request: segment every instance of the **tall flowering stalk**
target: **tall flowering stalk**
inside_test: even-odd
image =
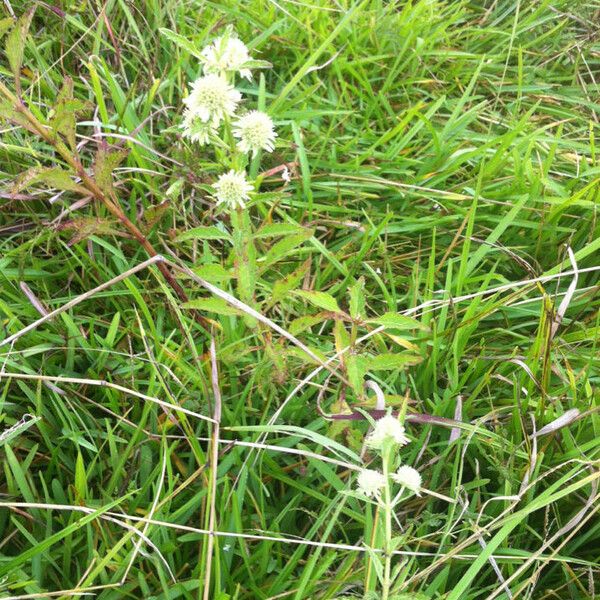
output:
[[[255,159],[262,151],[273,152],[277,135],[271,116],[259,110],[246,108],[241,92],[235,88],[237,78],[252,79],[252,69],[267,66],[266,62],[254,60],[245,44],[236,36],[232,28],[227,28],[224,34],[216,38],[199,53],[203,74],[190,84],[190,93],[183,101],[185,107],[182,124],[183,136],[202,146],[213,145],[219,161],[225,168],[213,184],[213,196],[217,208],[229,214],[233,233],[234,264],[237,278],[238,294],[244,302],[252,304],[254,296],[256,275],[256,253],[248,207],[257,191],[255,182],[248,177],[247,169],[251,159]]]
[[[403,424],[390,414],[380,419],[376,422],[372,431],[365,439],[365,446],[378,455],[381,461],[381,471],[370,469],[364,469],[358,474],[356,495],[368,502],[375,503],[383,517],[383,544],[382,548],[383,560],[380,555],[370,552],[371,559],[378,562],[376,570],[381,586],[381,600],[390,600],[394,582],[400,573],[392,571],[392,558],[396,543],[394,537],[393,524],[396,507],[411,494],[420,495],[422,482],[420,474],[412,467],[400,464],[399,449],[409,442]]]

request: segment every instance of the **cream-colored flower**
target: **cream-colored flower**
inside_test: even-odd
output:
[[[241,117],[234,123],[233,130],[233,135],[239,139],[237,146],[243,152],[252,152],[254,157],[261,149],[270,152],[274,151],[274,142],[277,135],[274,130],[273,120],[265,113],[257,110],[254,110]]]
[[[391,415],[387,415],[377,421],[373,430],[365,439],[365,444],[369,447],[376,450],[381,450],[385,442],[388,441],[400,446],[407,444],[409,440],[405,433],[405,429],[398,419]]]
[[[386,484],[385,476],[379,471],[368,469],[363,469],[359,474],[357,480],[358,491],[368,497],[375,496],[381,491]]]
[[[249,200],[249,194],[254,189],[251,183],[247,181],[245,172],[232,169],[230,171],[220,176],[214,186],[216,191],[215,196],[217,199],[217,204],[225,204],[228,208],[233,209],[238,207],[245,208],[245,201]]]
[[[242,41],[233,35],[225,35],[217,38],[209,45],[204,48],[201,54],[201,59],[204,65],[204,73],[209,74],[214,73],[221,74],[228,71],[233,72],[239,72],[241,76],[250,80],[252,76],[250,69],[243,66],[251,60],[248,49]]]
[[[403,465],[398,468],[397,472],[392,475],[392,479],[404,487],[414,492],[418,495],[420,495],[422,484],[422,479],[420,473],[415,469],[407,465]]]
[[[184,101],[191,115],[206,123],[210,121],[216,127],[225,116],[233,116],[241,97],[241,93],[232,87],[224,78],[216,74],[209,74],[198,79],[192,84],[190,94]]]
[[[185,110],[183,117],[182,128],[184,137],[188,138],[202,145],[208,144],[213,136],[217,134],[217,130],[215,126],[211,121],[207,122],[204,122],[188,110]]]

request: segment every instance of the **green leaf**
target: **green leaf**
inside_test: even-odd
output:
[[[345,364],[348,380],[356,396],[360,398],[364,395],[364,380],[367,370],[367,361],[362,357],[354,354],[350,354],[345,357]]]
[[[258,260],[262,267],[270,266],[285,256],[290,252],[303,243],[313,235],[313,230],[307,229],[301,233],[287,236],[273,245],[266,254],[266,255]]]
[[[200,298],[192,300],[183,304],[183,308],[194,309],[209,312],[213,312],[220,315],[227,316],[244,316],[244,312],[234,307],[221,298],[211,297],[206,298]]]
[[[19,80],[24,53],[24,49],[27,35],[35,9],[35,7],[21,16],[16,22],[13,28],[8,35],[6,39],[5,50],[11,69],[16,80]]]
[[[396,312],[387,312],[379,317],[367,320],[367,322],[382,325],[387,329],[397,329],[401,330],[412,329],[428,330],[428,328],[417,320],[410,317],[408,317]]]
[[[193,228],[182,233],[175,238],[178,242],[192,239],[213,240],[220,240],[222,239],[230,241],[232,240],[231,235],[227,232],[220,229],[214,226],[201,226],[199,227]]]
[[[340,313],[342,312],[338,305],[338,304],[334,297],[325,292],[300,290],[295,292],[295,295],[302,297],[315,306],[328,311]]]
[[[64,136],[73,151],[76,147],[76,121],[78,117],[90,109],[90,104],[86,102],[73,98],[73,80],[69,77],[64,77],[63,85],[57,97],[57,102],[52,116],[48,122],[55,132]]]
[[[271,223],[273,224],[268,224],[262,227],[254,234],[254,239],[283,236],[298,234],[303,234],[307,229],[301,226],[287,223]]]
[[[160,28],[159,30],[160,34],[181,48],[197,58],[201,58],[201,50],[197,48],[195,44],[189,41],[189,40],[167,28]]]
[[[78,451],[75,468],[75,488],[80,499],[85,499],[87,496],[87,477],[85,469],[85,466],[81,452]]]
[[[128,154],[128,150],[124,149],[116,151],[111,151],[104,147],[100,147],[96,155],[93,168],[95,180],[97,184],[105,194],[109,195],[113,193],[113,172],[115,168],[119,166]]]
[[[193,268],[193,271],[201,278],[211,283],[219,283],[227,281],[233,277],[232,273],[219,264],[208,264]]]
[[[14,20],[10,17],[6,17],[6,18],[0,20],[0,38],[2,38],[6,33],[13,25],[14,24]]]
[[[48,187],[68,191],[79,191],[87,194],[87,190],[79,185],[71,178],[72,174],[59,167],[33,167],[20,175],[13,183],[12,192],[16,193],[35,184],[42,183]]]
[[[355,319],[362,318],[365,313],[364,278],[360,277],[350,288],[350,316]]]
[[[421,356],[409,353],[385,353],[372,357],[362,357],[365,361],[367,369],[371,371],[380,370],[393,370],[418,364],[423,360]]]
[[[297,288],[309,269],[311,263],[310,259],[308,259],[291,273],[274,283],[271,296],[266,304],[265,309],[269,308],[286,298],[289,292]]]
[[[325,314],[320,313],[316,315],[309,315],[297,318],[292,321],[289,325],[289,331],[292,335],[296,335],[309,328],[324,321],[327,318]]]

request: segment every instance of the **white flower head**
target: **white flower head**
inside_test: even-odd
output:
[[[414,492],[418,495],[420,495],[422,484],[422,479],[420,473],[415,469],[406,465],[404,465],[399,467],[396,473],[392,475],[393,480],[402,486]]]
[[[236,145],[244,153],[252,151],[254,157],[260,149],[270,152],[274,151],[274,140],[277,135],[274,130],[273,120],[265,113],[257,110],[253,110],[238,119],[233,126],[233,135],[240,140]]]
[[[220,176],[214,186],[216,191],[215,196],[217,199],[217,205],[224,204],[230,209],[234,209],[238,207],[245,208],[245,202],[250,198],[249,194],[254,189],[251,183],[247,181],[245,171],[238,171],[231,169],[230,171]]]
[[[375,496],[381,491],[386,484],[386,480],[383,474],[379,471],[368,469],[362,469],[357,478],[358,491],[368,497]]]
[[[217,134],[216,126],[210,121],[205,123],[190,111],[186,110],[183,116],[182,128],[184,137],[188,138],[202,145],[208,144],[213,136]]]
[[[233,116],[241,97],[240,92],[235,89],[222,77],[216,74],[210,74],[199,78],[192,84],[190,93],[184,101],[191,115],[206,123],[210,121],[216,127],[225,116]]]
[[[403,425],[393,415],[387,415],[377,421],[373,430],[365,439],[365,444],[369,447],[376,450],[381,450],[385,442],[392,442],[393,444],[401,446],[407,444],[409,440],[405,432]]]
[[[244,43],[231,32],[228,33],[215,39],[212,44],[205,47],[201,53],[201,59],[204,65],[204,72],[207,74],[222,74],[228,71],[233,72],[239,72],[241,76],[250,80],[252,76],[250,69],[243,66],[251,60],[248,49]]]

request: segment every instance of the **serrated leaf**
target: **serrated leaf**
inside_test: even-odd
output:
[[[265,309],[268,309],[285,298],[289,293],[291,291],[299,286],[306,273],[310,267],[311,262],[308,258],[303,264],[285,277],[275,282],[273,286],[271,297],[266,304]]]
[[[193,43],[179,34],[169,29],[165,28],[160,28],[159,30],[160,34],[181,48],[197,58],[201,58],[201,50]]]
[[[78,191],[87,193],[85,189],[77,184],[71,177],[71,174],[59,167],[32,167],[22,174],[13,182],[12,193],[16,193],[33,185],[39,183],[43,183],[48,187],[68,191]]]
[[[20,79],[20,72],[23,60],[25,43],[35,8],[33,8],[21,16],[16,22],[13,28],[8,35],[6,39],[5,50],[11,69],[16,80]]]
[[[211,283],[219,283],[230,280],[233,276],[230,271],[227,270],[219,264],[208,264],[193,268],[193,271],[201,278]]]
[[[289,331],[292,335],[296,335],[309,328],[324,321],[328,316],[321,314],[316,315],[309,315],[297,318],[292,321],[289,325]]]
[[[350,316],[355,319],[362,318],[365,314],[364,278],[360,277],[350,288],[350,301],[349,305],[350,309]]]
[[[97,217],[78,217],[60,224],[58,228],[60,231],[67,230],[73,230],[74,234],[68,242],[68,245],[71,246],[93,235],[112,235],[120,237],[128,235],[116,226],[113,220]]]
[[[18,125],[31,132],[36,133],[32,126],[24,115],[16,109],[16,108],[11,102],[2,100],[0,103],[0,119],[4,119]]]
[[[96,155],[93,168],[95,180],[97,184],[105,194],[110,195],[113,193],[113,172],[115,168],[119,166],[128,154],[128,150],[124,149],[115,151],[111,151],[104,147],[100,147]]]
[[[350,336],[344,325],[343,321],[336,321],[334,327],[334,335],[336,351],[338,353],[342,352],[343,349],[350,345]],[[340,358],[343,364],[345,356],[342,354]]]
[[[295,295],[302,297],[315,306],[328,311],[340,313],[342,312],[338,305],[338,304],[334,297],[325,292],[317,291],[310,291],[300,290],[295,292]]]
[[[363,357],[353,354],[348,354],[345,359],[345,364],[347,376],[353,391],[356,396],[360,399],[364,394],[364,380],[367,370],[367,364]]]
[[[192,239],[211,240],[225,240],[232,241],[231,235],[228,233],[214,226],[200,226],[186,231],[180,234],[175,238],[178,242]]]
[[[370,319],[366,322],[382,325],[387,329],[402,329],[400,330],[413,329],[428,330],[428,328],[417,320],[406,316],[396,312],[388,312],[378,317]]]
[[[245,313],[231,305],[221,298],[213,297],[209,297],[207,298],[200,298],[189,301],[183,304],[183,308],[194,309],[209,312],[213,312],[220,315],[227,316],[244,316]]]
[[[0,20],[0,37],[1,39],[12,26],[13,26],[14,22],[13,18],[9,17]]]
[[[73,98],[73,80],[69,77],[64,77],[63,85],[58,95],[55,107],[49,123],[55,132],[65,137],[72,150],[76,149],[76,124],[77,118],[90,109],[90,104],[81,100]]]
[[[382,370],[393,370],[418,364],[422,361],[422,357],[411,353],[386,353],[371,357],[363,357],[367,368],[369,371]]]
[[[146,232],[150,231],[162,218],[171,205],[171,201],[168,199],[157,205],[152,205],[145,209],[143,215],[143,230]]]
[[[258,239],[261,238],[275,237],[284,236],[302,233],[308,230],[302,226],[285,223],[272,223],[263,226],[254,234],[254,238]]]

